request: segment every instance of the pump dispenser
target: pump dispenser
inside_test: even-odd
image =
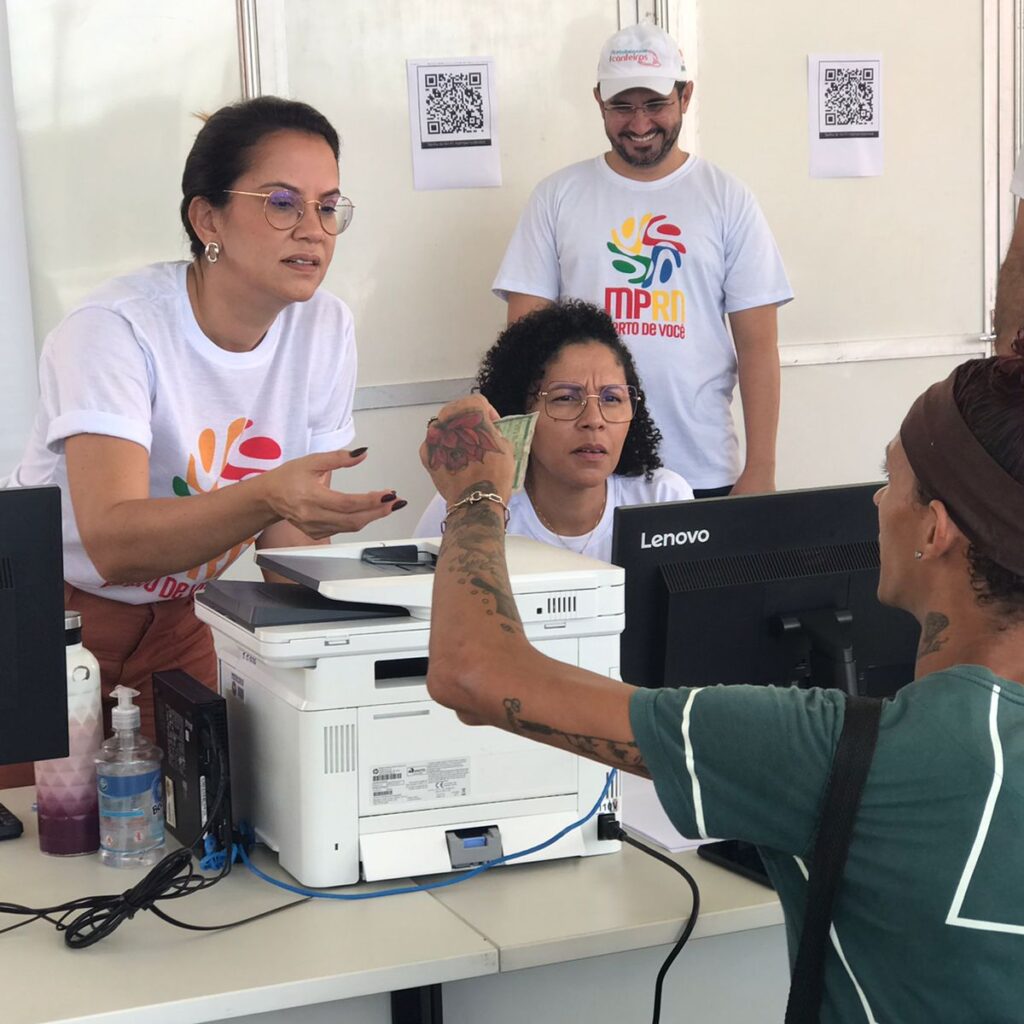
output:
[[[111,693],[119,702],[110,715],[114,733],[102,746],[96,760],[100,824],[100,859],[108,865],[122,867],[152,865],[161,855],[165,841],[160,766],[162,752],[140,733],[141,712],[132,700],[139,692],[126,686],[116,686]]]
[[[111,696],[116,697],[118,703],[116,707],[112,709],[111,722],[115,735],[130,730],[139,730],[141,722],[141,711],[133,702],[132,698],[140,695],[138,691],[120,684],[111,691]]]

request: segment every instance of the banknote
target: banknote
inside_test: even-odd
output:
[[[537,411],[527,414],[505,416],[495,421],[494,425],[504,437],[513,444],[515,460],[515,471],[513,483],[513,491],[521,490],[524,483],[529,454],[538,415]]]

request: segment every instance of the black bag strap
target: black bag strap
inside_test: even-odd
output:
[[[835,896],[843,873],[858,807],[873,755],[877,738],[882,702],[874,699],[847,695],[843,727],[832,764],[810,867],[805,915],[801,938],[793,971],[784,1024],[818,1024],[823,991],[825,954],[827,949]]]

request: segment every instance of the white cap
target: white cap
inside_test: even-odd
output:
[[[597,78],[601,99],[607,101],[616,95],[629,89],[642,88],[667,96],[678,82],[687,81],[687,74],[681,51],[673,39],[662,29],[649,23],[641,23],[620,30],[605,43],[598,63]]]
[[[119,705],[111,710],[111,724],[115,731],[138,729],[140,727],[141,717],[140,709],[132,703],[132,698],[140,695],[138,691],[123,685],[117,685],[111,692],[111,696],[116,697]]]

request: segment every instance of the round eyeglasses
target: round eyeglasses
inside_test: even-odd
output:
[[[301,195],[289,189],[280,189],[269,192],[254,192],[225,189],[226,194],[260,197],[264,199],[264,215],[269,225],[279,230],[291,230],[302,220],[307,205],[315,205],[321,226],[326,233],[333,236],[340,235],[350,224],[355,210],[351,200],[344,196],[338,196],[324,201],[303,199]]]
[[[551,382],[537,396],[543,400],[545,412],[552,419],[569,421],[578,419],[583,413],[590,398],[597,399],[598,407],[603,419],[608,423],[628,422],[633,418],[640,395],[633,385],[610,384],[601,388],[598,394],[588,394],[582,385],[574,383]]]

